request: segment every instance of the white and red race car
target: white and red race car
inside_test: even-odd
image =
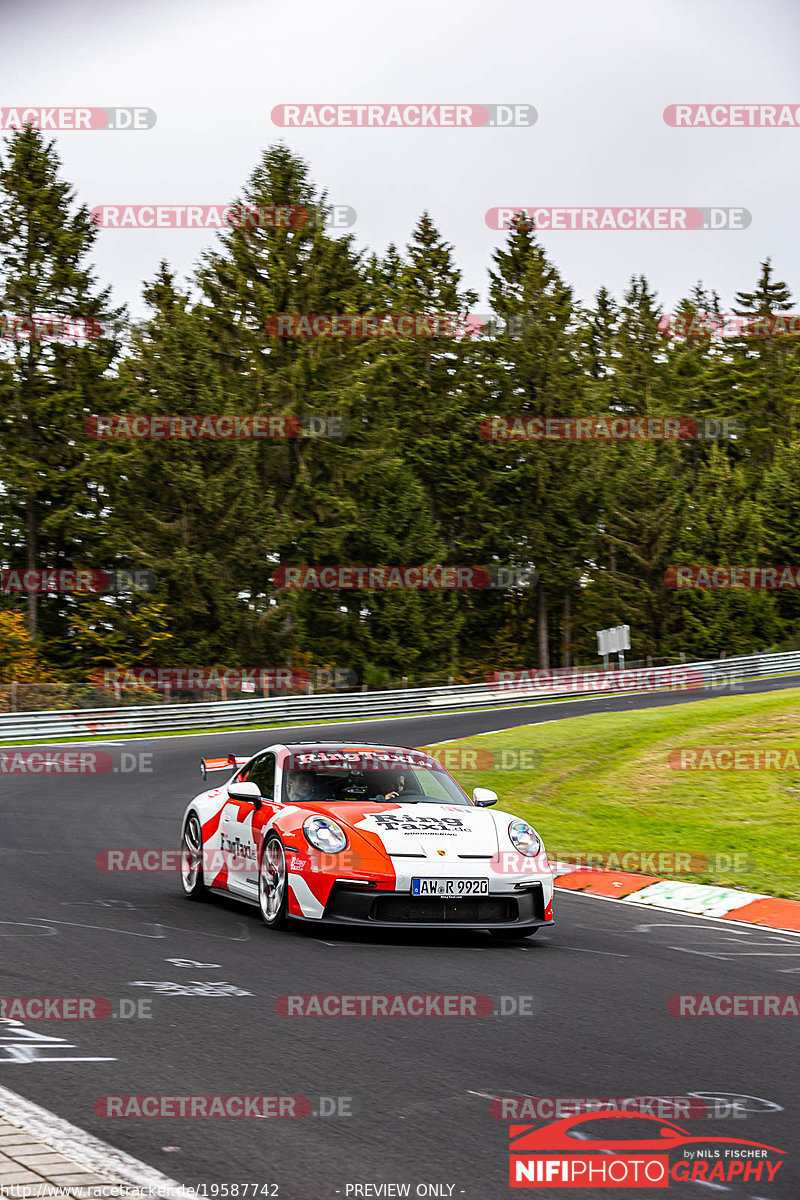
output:
[[[215,891],[258,905],[265,923],[276,930],[290,919],[366,926],[487,929],[498,937],[527,937],[552,921],[553,875],[541,840],[532,825],[508,813],[486,810],[498,800],[495,792],[476,787],[471,798],[435,758],[419,750],[385,746],[308,742],[270,745],[249,758],[203,759],[201,771],[233,771],[227,782],[196,795],[184,814],[181,843],[181,877],[184,891],[192,900]]]

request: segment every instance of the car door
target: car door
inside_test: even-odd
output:
[[[228,798],[223,812],[222,827],[222,847],[228,869],[228,887],[231,892],[253,898],[257,897],[258,854],[261,844],[260,830],[272,814],[274,802],[275,774],[275,753],[268,751],[257,755],[237,773],[232,782],[251,782],[258,785],[263,804],[259,809],[251,802]]]

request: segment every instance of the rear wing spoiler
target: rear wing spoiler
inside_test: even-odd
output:
[[[229,771],[234,770],[243,766],[249,761],[249,757],[238,757],[232,754],[226,757],[210,758],[200,759],[200,766],[203,779],[206,780],[208,772],[213,771],[227,770]]]

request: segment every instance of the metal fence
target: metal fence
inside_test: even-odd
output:
[[[718,691],[734,688],[739,681],[771,676],[800,674],[800,651],[790,653],[756,655],[675,666],[612,672],[559,671],[534,672],[495,684],[479,684],[373,692],[133,707],[13,713],[0,716],[0,741],[7,743],[30,740],[155,733],[194,729],[247,728],[282,723],[300,724],[319,720],[331,722],[482,708],[505,708],[535,701],[585,696],[672,692]]]

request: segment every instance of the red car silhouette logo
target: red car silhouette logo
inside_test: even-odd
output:
[[[685,1145],[723,1143],[727,1145],[742,1145],[764,1149],[780,1154],[786,1153],[773,1146],[748,1140],[725,1137],[694,1136],[680,1126],[649,1115],[618,1110],[607,1110],[600,1112],[576,1115],[559,1120],[537,1129],[529,1125],[511,1125],[509,1131],[511,1152],[515,1154],[566,1150],[583,1153],[594,1151],[612,1150],[620,1152],[649,1150],[665,1152]],[[651,1138],[619,1139],[606,1137],[599,1139],[572,1132],[576,1127],[611,1118],[652,1122],[655,1135]]]

